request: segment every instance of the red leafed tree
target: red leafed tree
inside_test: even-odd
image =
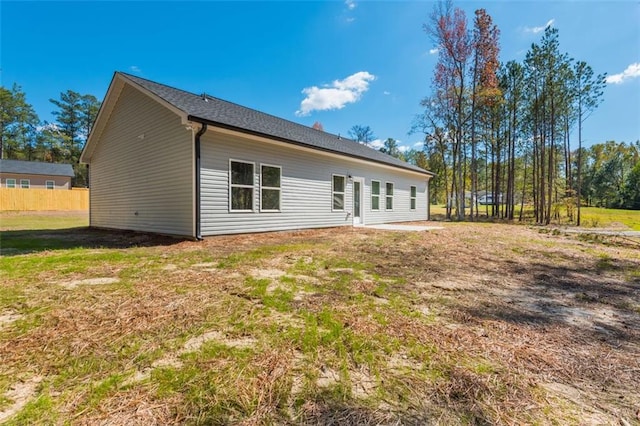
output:
[[[312,125],[312,129],[313,128],[317,130],[324,131],[323,124],[318,121],[317,121]]]
[[[488,128],[486,121],[492,117],[491,111],[496,105],[501,95],[498,80],[497,73],[500,65],[499,60],[499,29],[493,23],[491,16],[483,9],[477,9],[475,15],[472,43],[473,55],[473,64],[471,70],[471,121],[470,126],[471,148],[471,202],[470,216],[473,220],[475,208],[476,218],[478,213],[477,208],[478,178],[476,145],[477,141],[477,124],[480,124],[481,128]],[[497,200],[496,195],[492,199]],[[492,138],[485,138],[486,141]]]
[[[438,48],[438,62],[432,84],[437,102],[443,107],[439,109],[444,113],[440,118],[442,125],[449,134],[451,145],[452,169],[451,194],[455,194],[452,200],[447,200],[447,217],[451,218],[451,206],[455,206],[456,218],[460,220],[464,219],[465,146],[464,135],[469,116],[468,109],[468,85],[467,76],[468,64],[473,48],[465,14],[460,8],[453,8],[451,1],[442,1],[437,4],[432,14],[430,23],[424,25],[424,29]]]

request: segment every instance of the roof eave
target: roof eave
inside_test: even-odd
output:
[[[187,120],[210,125],[255,136],[276,140],[280,142],[288,143],[310,149],[320,151],[331,153],[366,161],[371,162],[412,172],[426,175],[430,178],[435,176],[435,174],[426,170],[420,169],[416,169],[409,167],[402,167],[402,166],[373,159],[368,157],[349,154],[320,147],[290,139],[255,131],[240,127],[235,126],[192,115],[188,115]]]

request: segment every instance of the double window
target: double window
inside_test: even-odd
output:
[[[47,180],[46,179],[45,184],[46,189],[50,189],[51,190],[55,189],[55,182],[52,180]]]
[[[394,191],[394,184],[390,182],[386,182],[386,210],[393,210],[393,203],[394,197],[393,199]]]
[[[29,189],[30,187],[30,180],[28,179],[21,179],[20,182],[21,188],[25,189]]]
[[[239,212],[250,212],[254,211],[255,178],[255,164],[251,162],[247,162],[230,160],[230,211]],[[281,197],[281,167],[263,164],[260,168],[260,211],[280,211]]]
[[[417,189],[417,187],[415,186],[411,186],[410,189],[410,209],[412,210],[416,210]]]
[[[16,179],[10,178],[12,179],[6,179],[6,187],[9,188],[16,188]]]
[[[345,182],[346,180],[344,175],[332,175],[332,210],[336,211],[340,211],[344,210],[345,192]]]
[[[372,180],[371,183],[371,210],[379,210],[380,208],[380,182],[378,181]]]

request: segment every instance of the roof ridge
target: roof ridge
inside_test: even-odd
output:
[[[203,95],[210,99],[225,103],[256,112],[257,113],[271,117],[278,120],[282,120],[297,126],[307,129],[311,129],[326,135],[335,136],[336,139],[350,141],[355,143],[359,143],[351,138],[346,138],[339,134],[313,128],[312,126],[307,126],[288,119],[284,118],[247,106],[210,95],[205,92],[198,94],[169,85],[157,82],[146,78],[140,77],[120,71],[117,72],[127,77],[131,77],[149,82],[161,86],[197,97],[201,97]],[[188,110],[183,112],[188,113]]]
[[[62,164],[67,165],[65,164],[73,165],[73,163],[52,162],[46,161],[29,160],[17,159],[11,159],[3,158],[5,159],[0,159],[0,161],[12,161],[19,162],[32,163],[51,164]]]

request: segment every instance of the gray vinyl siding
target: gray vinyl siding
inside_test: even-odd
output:
[[[201,160],[201,199],[202,235],[212,235],[326,227],[349,226],[353,224],[352,217],[346,213],[353,211],[352,183],[347,180],[345,191],[345,211],[332,211],[332,174],[364,178],[362,212],[365,225],[427,219],[427,177],[397,169],[392,169],[371,163],[363,163],[344,157],[329,156],[321,153],[257,141],[248,138],[231,136],[210,130],[202,137]],[[254,187],[253,212],[229,212],[229,163],[230,159],[254,163]],[[260,212],[260,164],[282,166],[281,187],[281,212]],[[381,181],[381,211],[371,211],[371,179]],[[394,211],[385,211],[385,185],[387,181],[394,183]],[[417,207],[415,211],[410,210],[410,189],[412,185],[417,187]]]
[[[125,84],[93,155],[90,160],[90,210],[91,226],[142,231],[189,236],[194,236],[194,224],[193,182],[194,176],[192,131],[185,129],[178,116],[148,96]]]

